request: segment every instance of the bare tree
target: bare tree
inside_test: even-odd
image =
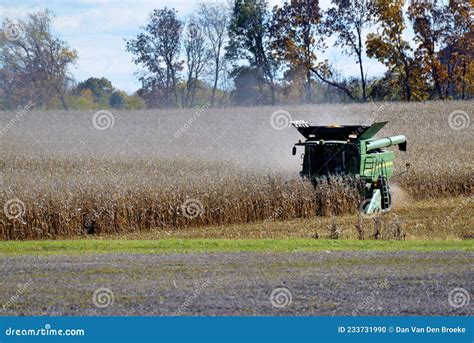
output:
[[[363,66],[363,51],[364,47],[362,38],[363,34],[363,29],[367,27],[373,20],[373,0],[332,0],[332,4],[336,6],[331,8],[327,12],[326,24],[331,31],[337,35],[336,46],[341,46],[348,55],[354,55],[359,65],[362,89],[362,100],[367,101],[366,83],[366,79]]]
[[[222,69],[224,65],[223,61],[225,52],[225,47],[227,39],[227,28],[229,24],[228,13],[228,9],[224,4],[210,3],[200,3],[197,12],[199,25],[202,29],[204,34],[208,40],[210,45],[210,57],[213,63],[213,85],[211,99],[211,106],[214,105],[217,86]]]
[[[185,95],[183,101],[183,105],[186,107],[193,107],[195,99],[197,85],[199,80],[199,77],[204,70],[209,57],[209,50],[200,26],[192,16],[188,22],[188,26],[186,32],[185,32],[184,47],[186,57],[187,73],[187,78],[185,91]]]
[[[174,94],[174,99],[175,105],[178,104],[178,95],[177,91],[178,73],[181,70],[182,64],[179,60],[179,56],[181,51],[181,36],[183,24],[177,17],[177,11],[174,9],[169,9],[165,7],[164,9],[157,9],[152,12],[149,17],[149,22],[145,28],[145,32],[137,35],[136,38],[127,41],[127,51],[131,52],[134,56],[133,61],[137,64],[144,65],[151,75],[147,77],[141,77],[142,87],[146,92],[159,92],[164,99],[164,106],[173,106],[171,98]]]
[[[13,21],[9,18],[4,21],[2,30],[4,34],[0,36],[0,69],[1,77],[0,86],[9,102],[6,107],[14,107],[25,102],[32,101],[38,106],[48,105],[56,96],[67,111],[68,107],[65,97],[68,85],[71,79],[68,73],[69,68],[77,59],[77,52],[69,48],[65,42],[54,36],[51,31],[51,24],[54,17],[51,11],[46,10],[30,14],[26,20]]]

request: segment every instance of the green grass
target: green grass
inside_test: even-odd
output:
[[[171,253],[218,252],[298,252],[337,251],[436,251],[453,250],[474,251],[474,240],[416,241],[332,240],[298,239],[252,239],[248,240],[228,239],[169,239],[165,240],[63,240],[41,241],[18,241],[0,242],[0,254],[5,255],[34,254],[85,254],[108,253],[141,253],[148,254]]]

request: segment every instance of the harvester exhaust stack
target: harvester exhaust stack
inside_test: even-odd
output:
[[[406,151],[407,145],[405,136],[401,135],[379,139],[372,138],[389,122],[377,122],[369,126],[361,125],[348,125],[312,126],[304,120],[291,122],[292,124],[306,139],[304,143],[300,142],[293,147],[293,154],[296,154],[296,146],[303,146],[305,150],[303,157],[301,176],[310,179],[315,185],[333,177],[348,176],[362,181],[364,186],[361,192],[365,200],[361,205],[361,211],[368,214],[380,211],[385,211],[391,209],[392,199],[388,181],[393,175],[393,162],[395,157],[394,152],[385,149],[392,146],[397,145],[401,151]]]

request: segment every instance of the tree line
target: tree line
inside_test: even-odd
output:
[[[234,0],[230,4],[201,2],[185,21],[175,9],[166,7],[152,11],[140,34],[126,41],[125,48],[142,71],[137,74],[142,87],[132,96],[115,89],[107,79],[95,78],[76,84],[68,72],[70,67],[77,59],[77,52],[51,33],[52,14],[48,11],[31,14],[26,21],[19,21],[23,34],[14,40],[15,27],[7,19],[3,24],[4,33],[0,40],[0,107],[11,108],[34,98],[37,105],[80,108],[109,106],[119,108],[158,108],[243,105],[265,105],[326,102],[421,101],[435,99],[473,99],[473,35],[472,4],[470,0],[431,1],[421,0],[407,3],[403,0],[332,0],[330,8],[322,11],[317,0],[289,0],[271,8],[265,0]],[[343,54],[351,57],[359,76],[345,76],[332,61],[321,57],[330,43]],[[377,77],[367,77],[367,58],[379,61],[386,67],[385,73]],[[414,39],[406,40],[410,28]]]
[[[85,110],[85,109],[120,108],[139,109],[145,107],[144,101],[136,95],[131,96],[115,88],[110,81],[102,77],[98,78],[92,77],[77,84],[70,73],[70,68],[78,59],[77,51],[73,49],[64,41],[53,35],[51,27],[54,16],[52,12],[47,10],[29,14],[25,20],[14,21],[10,19],[4,20],[0,38],[0,110],[13,110],[31,103],[37,108],[51,109],[60,108],[67,110],[71,108]]]

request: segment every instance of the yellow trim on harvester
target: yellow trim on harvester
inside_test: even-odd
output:
[[[391,166],[393,165],[393,164],[392,160],[391,162],[384,162],[383,165],[377,164],[375,167],[369,168],[364,169],[364,171],[369,171],[379,168]]]

